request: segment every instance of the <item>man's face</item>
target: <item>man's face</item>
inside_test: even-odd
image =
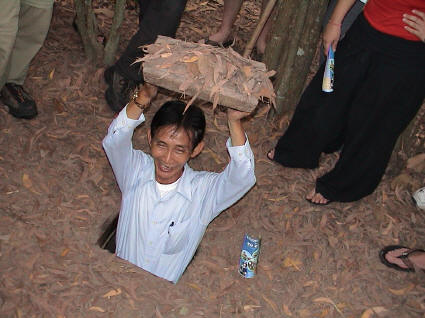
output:
[[[192,143],[188,133],[182,128],[176,130],[176,126],[165,126],[159,128],[156,132],[154,137],[151,137],[150,130],[148,130],[148,139],[151,149],[151,153],[154,160],[155,170],[155,177],[156,181],[162,184],[170,184],[179,179],[183,172],[184,166],[189,159],[194,157],[200,153],[203,147],[203,143],[198,144],[192,151]]]

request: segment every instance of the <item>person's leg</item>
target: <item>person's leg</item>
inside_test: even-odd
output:
[[[115,64],[115,70],[126,79],[132,80],[138,82],[142,82],[142,76],[139,63],[133,64],[135,60],[143,55],[140,46],[153,43],[158,35],[174,37],[180,22],[187,0],[155,0],[148,6],[139,25],[139,28],[137,32],[130,41],[126,49],[123,53],[120,58]]]
[[[144,15],[146,12],[152,1],[153,0],[138,0],[139,8],[139,24],[140,24],[142,20]]]
[[[393,59],[386,59],[385,55],[372,52],[369,70],[354,96],[347,116],[346,135],[343,148],[338,161],[332,170],[317,180],[316,192],[322,194],[326,199],[337,201],[346,202],[358,200],[374,191],[383,176],[393,149],[398,137],[413,118],[419,109],[425,96],[425,73],[421,66],[417,69],[409,68]]]
[[[44,9],[38,8],[24,4],[22,4],[19,16],[18,32],[16,38],[15,44],[10,57],[10,68],[7,79],[7,82],[22,85],[25,81],[30,62],[42,46],[47,35],[49,28],[53,10],[53,6],[48,9]]]
[[[9,73],[10,67],[10,58],[15,42],[16,36],[18,29],[18,25],[20,6],[20,1],[0,0],[0,8],[1,6],[0,15],[0,91],[6,82]]]
[[[10,53],[9,61],[2,75],[2,83],[5,83],[1,91],[1,99],[4,104],[8,106],[10,114],[18,118],[24,118],[29,119],[35,117],[37,114],[36,104],[30,95],[26,92],[22,86],[26,77],[30,62],[41,47],[48,32],[53,6],[53,1],[50,6],[39,8],[25,4],[23,0],[20,4],[18,19],[18,27],[13,47]]]
[[[222,21],[218,31],[215,33],[209,36],[209,40],[220,43],[224,42],[229,39],[230,34],[234,23],[239,12],[242,4],[242,0],[224,0],[224,8]]]
[[[106,69],[104,74],[108,87],[105,93],[106,101],[113,111],[118,112],[123,108],[130,98],[130,94],[138,84],[144,80],[140,68],[140,63],[133,64],[135,60],[144,55],[140,47],[147,44],[153,43],[159,35],[174,37],[181,19],[187,0],[144,0],[140,2],[141,6],[141,16],[138,31],[131,39],[127,47],[117,62],[112,66]]]
[[[322,85],[324,65],[321,66],[302,95],[288,129],[279,140],[275,148],[273,160],[287,167],[306,168],[312,169],[317,167],[321,153],[329,150],[331,146],[337,148],[335,141],[343,142],[346,120],[346,115],[353,95],[357,88],[358,83],[364,76],[365,70],[364,61],[365,57],[361,54],[361,48],[355,48],[345,45],[343,41],[335,55],[335,76],[338,80],[334,84],[334,92],[326,93],[322,91]]]
[[[268,38],[267,38],[272,26],[272,16],[274,13],[275,9],[274,8],[263,28],[256,42],[256,47],[257,53],[261,55],[264,54],[267,43]],[[262,3],[262,12],[264,12],[264,10],[269,0],[263,0]]]

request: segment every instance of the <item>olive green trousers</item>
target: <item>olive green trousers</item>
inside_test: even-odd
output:
[[[43,44],[49,29],[53,8],[53,0],[0,0],[0,90],[5,83],[13,83],[21,85],[24,83],[30,63]]]

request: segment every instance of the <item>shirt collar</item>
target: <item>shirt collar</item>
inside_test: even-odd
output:
[[[176,189],[177,192],[187,199],[187,200],[192,201],[192,193],[191,189],[192,185],[191,184],[193,177],[193,171],[187,163],[186,163],[184,167],[184,170]],[[150,181],[154,183],[156,182],[155,175],[155,167],[153,164],[153,169],[148,169],[150,170],[148,178],[147,177],[146,182],[150,182]]]

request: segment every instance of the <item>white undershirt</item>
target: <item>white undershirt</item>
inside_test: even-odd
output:
[[[156,184],[158,189],[160,193],[160,197],[162,198],[163,197],[169,192],[175,189],[176,189],[178,182],[180,179],[179,177],[179,179],[174,182],[175,183],[167,184],[161,184],[156,181]]]

